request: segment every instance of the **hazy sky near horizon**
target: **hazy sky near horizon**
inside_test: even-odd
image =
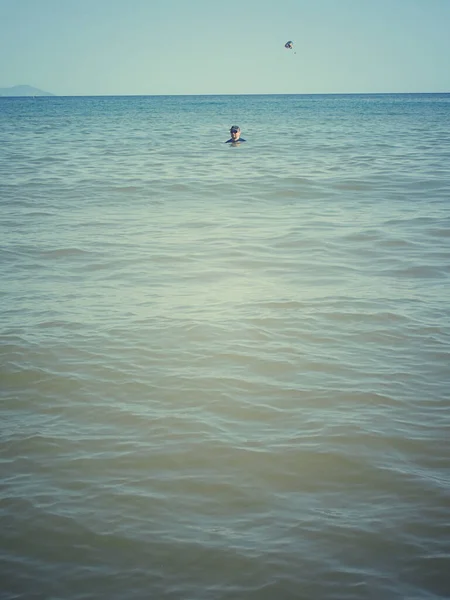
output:
[[[450,0],[230,0],[224,3],[208,0],[24,0],[0,0],[0,87],[28,84],[58,95],[319,93],[450,92]],[[294,51],[285,50],[284,42],[294,40]]]

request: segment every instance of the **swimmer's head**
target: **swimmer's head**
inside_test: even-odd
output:
[[[235,125],[233,125],[232,127],[231,125],[230,132],[231,136],[234,141],[238,139],[240,135],[240,127]]]

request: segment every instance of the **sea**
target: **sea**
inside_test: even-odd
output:
[[[0,476],[0,599],[10,600],[436,600],[450,597],[450,94],[28,97],[0,99]],[[231,124],[240,126],[245,144],[226,144]]]

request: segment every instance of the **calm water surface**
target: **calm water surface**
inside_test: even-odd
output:
[[[1,599],[333,600],[434,600],[450,597],[450,168],[450,95],[127,97],[0,99],[0,242],[0,412]],[[223,144],[235,122],[248,142],[237,147]]]

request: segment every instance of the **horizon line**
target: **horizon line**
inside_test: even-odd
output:
[[[361,96],[390,95],[435,95],[450,94],[450,91],[418,92],[413,92],[278,92],[268,92],[264,93],[254,92],[234,94],[235,93],[171,93],[173,94],[157,93],[153,94],[149,93],[123,94],[55,94],[55,93],[19,95],[6,95],[0,94],[0,98],[23,98],[32,97],[46,98],[65,97],[69,98],[82,97],[175,97],[179,96],[183,97],[208,96],[324,96],[328,95],[332,96],[357,95]]]

